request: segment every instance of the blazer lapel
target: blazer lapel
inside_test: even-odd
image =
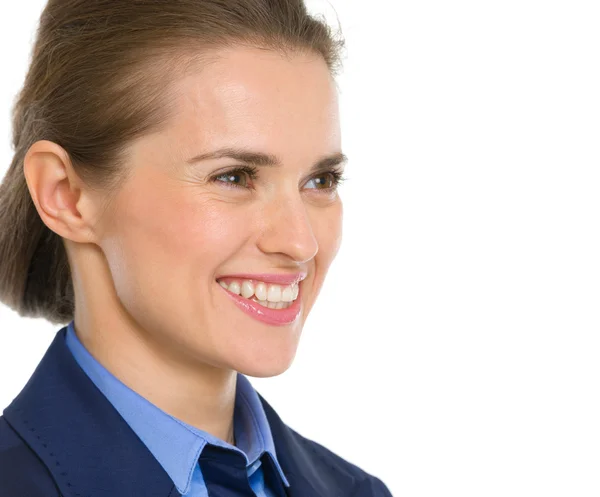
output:
[[[174,484],[162,467],[121,416],[78,365],[65,343],[66,327],[58,332],[41,361],[26,385],[4,412],[4,417],[37,454],[52,474],[62,494],[66,497],[85,495],[89,497],[112,497],[123,496],[156,497],[179,496],[178,492],[171,494]]]
[[[272,431],[277,458],[291,486],[286,489],[289,497],[348,497],[355,488],[356,484],[355,478],[346,473],[334,470],[329,463],[321,459],[317,453],[315,444],[300,435],[284,424],[278,414],[262,396],[258,394],[263,406]]]

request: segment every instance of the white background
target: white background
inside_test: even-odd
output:
[[[341,193],[345,205],[344,241],[310,317],[293,366],[280,377],[251,380],[290,426],[384,480],[395,496],[600,496],[600,71],[600,16],[597,1],[445,1],[441,0],[385,1],[332,0],[307,2],[336,25],[335,8],[348,44],[345,68],[340,78],[343,148],[350,160]],[[44,2],[29,0],[2,7],[0,18],[1,75],[0,82],[0,173],[4,173],[11,159],[9,110],[26,70],[32,36]],[[25,384],[58,328],[43,321],[22,318],[0,306],[0,406],[6,406]]]

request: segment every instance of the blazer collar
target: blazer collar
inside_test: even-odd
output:
[[[268,402],[257,392],[262,403],[271,428],[279,462],[291,486],[286,489],[289,497],[311,497],[352,496],[357,489],[355,477],[340,467],[344,464],[334,467],[335,463],[340,462],[333,459],[324,459],[323,454],[323,449],[314,442],[304,437],[286,425]]]
[[[63,327],[56,335],[28,382],[3,413],[6,420],[40,458],[54,478],[62,494],[66,497],[85,495],[89,497],[113,497],[123,495],[130,497],[180,497],[176,487],[162,467],[117,411],[76,362],[65,341],[67,327]],[[338,474],[334,479],[316,455],[314,445],[286,426],[268,402],[257,392],[270,425],[279,462],[290,484],[286,491],[290,497],[324,497],[336,494],[348,495],[355,482],[353,477]]]

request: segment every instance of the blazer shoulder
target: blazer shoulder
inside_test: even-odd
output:
[[[22,496],[35,497],[60,497],[60,493],[50,473],[38,456],[25,442],[12,427],[3,416],[0,416],[0,497],[18,497]]]
[[[389,489],[382,480],[375,476],[369,474],[368,478],[364,479],[352,493],[351,497],[393,497]]]
[[[374,497],[393,497],[385,484],[377,477],[367,472],[355,464],[340,456],[321,444],[302,435],[288,426],[296,440],[307,449],[312,458],[324,468],[334,473],[343,474],[348,477],[354,478],[357,483],[351,497],[359,497],[363,496]]]

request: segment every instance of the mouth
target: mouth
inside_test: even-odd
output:
[[[256,320],[273,325],[284,325],[293,323],[300,316],[302,301],[301,282],[296,282],[289,285],[280,285],[254,280],[227,277],[217,279],[217,283],[236,306],[245,313]]]

